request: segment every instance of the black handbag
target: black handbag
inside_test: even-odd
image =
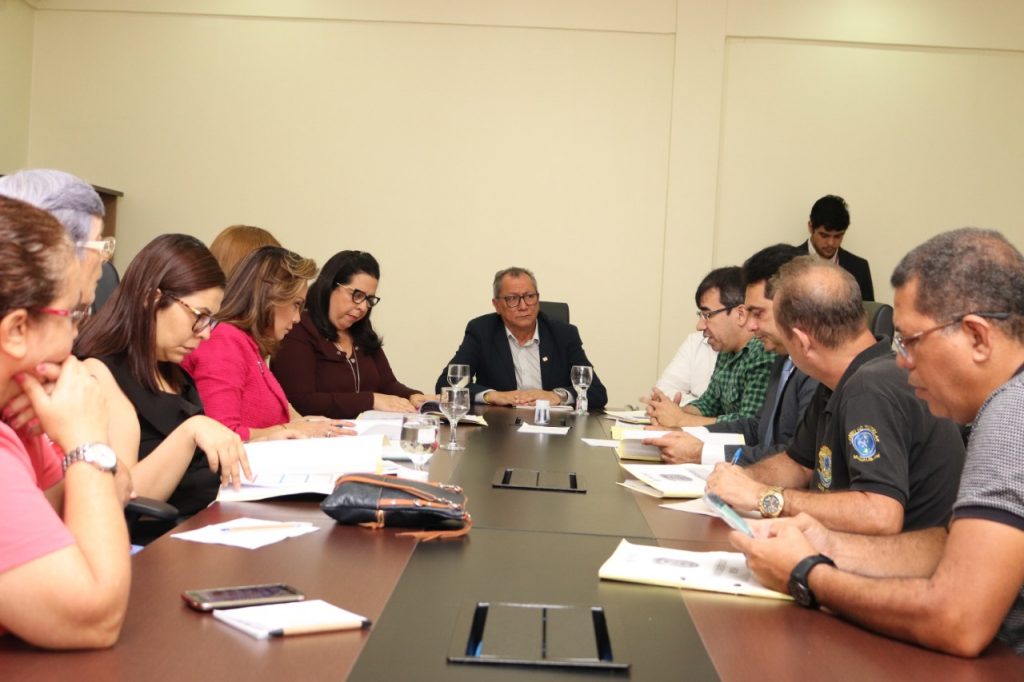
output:
[[[385,526],[424,529],[420,531],[399,533],[398,536],[414,537],[423,541],[459,537],[468,533],[472,525],[471,517],[466,510],[466,498],[459,486],[414,481],[388,476],[369,474],[346,474],[337,479],[334,490],[321,504],[321,509],[339,523],[354,524],[377,529]]]

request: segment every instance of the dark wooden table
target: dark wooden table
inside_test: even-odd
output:
[[[475,527],[465,540],[417,545],[390,530],[376,531],[334,525],[311,501],[216,504],[188,522],[187,529],[243,516],[317,522],[320,531],[256,550],[197,544],[164,536],[133,558],[133,586],[126,623],[119,644],[106,651],[55,653],[38,651],[9,636],[0,638],[0,680],[216,680],[547,679],[612,678],[643,680],[683,679],[770,680],[871,680],[882,679],[1001,680],[1024,679],[1024,663],[1004,646],[994,644],[979,660],[964,660],[881,637],[825,613],[805,610],[788,603],[600,581],[596,571],[621,539],[698,550],[729,549],[727,527],[717,519],[661,509],[658,500],[619,487],[623,474],[611,449],[586,446],[580,437],[607,437],[609,422],[596,417],[568,418],[573,427],[568,437],[515,433],[514,418],[531,416],[526,412],[493,407],[485,412],[490,427],[463,426],[459,440],[468,446],[463,453],[438,452],[431,463],[431,478],[461,484],[469,496]],[[619,650],[632,666],[628,674],[447,664],[446,657],[461,610],[478,600],[603,605],[625,634]],[[311,598],[321,598],[374,619],[372,630],[258,641],[185,607],[178,596],[186,589],[278,580],[295,584]],[[579,474],[586,494],[492,488],[495,471],[509,467]]]

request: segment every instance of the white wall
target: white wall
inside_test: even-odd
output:
[[[29,126],[29,111],[32,69],[33,10],[21,0],[0,0],[0,94],[0,173],[19,168],[26,164],[28,156]]]
[[[209,240],[227,223],[248,222],[270,228],[290,247],[322,262],[339,248],[369,249],[382,261],[381,306],[374,315],[400,379],[427,389],[457,344],[466,319],[489,308],[489,280],[494,270],[513,263],[533,267],[546,298],[569,301],[590,355],[616,403],[632,402],[651,382],[694,323],[692,292],[706,269],[738,262],[768,242],[801,240],[810,203],[824,192],[846,195],[854,216],[846,245],[872,261],[878,298],[888,298],[887,275],[902,252],[936,231],[970,222],[995,227],[1024,243],[1016,208],[1024,146],[1020,128],[1024,75],[1023,5],[1007,0],[820,1],[586,0],[496,0],[251,2],[160,0],[140,5],[126,0],[36,0],[28,164],[60,167],[126,193],[119,210],[119,266],[161,231],[187,231]]]

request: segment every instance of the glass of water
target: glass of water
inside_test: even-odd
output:
[[[403,417],[400,439],[400,447],[409,457],[413,463],[415,470],[421,471],[437,449],[439,445],[439,433],[440,423],[437,416],[431,415],[410,414]]]
[[[584,415],[588,414],[587,407],[587,391],[593,380],[593,370],[591,366],[576,365],[571,368],[570,378],[577,395],[575,415]]]
[[[451,435],[448,443],[442,446],[444,449],[452,451],[465,449],[456,442],[457,425],[460,418],[468,413],[470,405],[469,388],[451,387],[442,387],[440,397],[440,409],[451,425]]]
[[[460,388],[467,388],[470,380],[470,366],[463,364],[450,364],[447,369],[447,380],[450,386]]]

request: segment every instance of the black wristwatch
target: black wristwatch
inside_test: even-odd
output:
[[[788,583],[788,592],[800,606],[811,609],[816,609],[820,606],[808,584],[808,575],[813,568],[820,564],[827,564],[834,567],[835,563],[832,559],[822,554],[805,557],[792,570]]]

